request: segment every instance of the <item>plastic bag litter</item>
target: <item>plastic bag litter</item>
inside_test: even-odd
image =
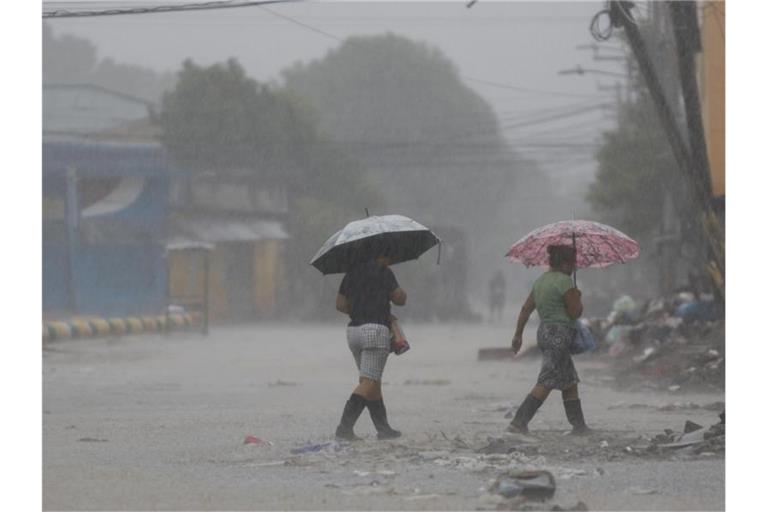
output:
[[[253,444],[259,446],[269,446],[273,445],[273,443],[252,435],[249,435],[245,437],[243,444]]]

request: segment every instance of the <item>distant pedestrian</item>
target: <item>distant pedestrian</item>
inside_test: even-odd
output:
[[[501,320],[505,304],[506,294],[506,281],[502,272],[498,270],[489,282],[489,300],[490,320]]]
[[[519,314],[516,330],[512,342],[512,349],[516,354],[521,348],[523,331],[532,312],[536,310],[541,318],[537,334],[537,344],[543,355],[541,368],[536,384],[519,407],[507,431],[519,433],[528,433],[527,425],[553,388],[561,390],[567,419],[572,426],[572,434],[588,434],[590,430],[585,423],[577,388],[579,379],[569,350],[576,334],[575,322],[583,313],[580,290],[575,287],[571,276],[575,269],[576,251],[572,246],[551,245],[547,247],[550,269],[537,279]]]
[[[378,439],[390,439],[400,437],[401,432],[391,428],[388,422],[381,389],[382,374],[391,348],[391,321],[390,302],[402,307],[406,302],[406,293],[399,285],[390,267],[391,259],[383,255],[368,262],[358,265],[344,275],[337,297],[336,306],[337,310],[350,316],[350,321],[347,328],[347,341],[359,372],[359,383],[353,391],[344,408],[340,423],[336,430],[336,438],[346,440],[356,440],[361,439],[354,434],[353,427],[363,410],[367,407],[377,432]]]

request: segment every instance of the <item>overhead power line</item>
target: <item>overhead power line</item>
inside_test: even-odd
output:
[[[528,88],[506,83],[502,83],[468,76],[459,73],[459,76],[465,80],[493,87],[528,93],[553,96],[574,97],[595,98],[597,95],[592,95],[553,91],[544,91],[537,89]],[[262,6],[262,10],[266,11],[282,19],[337,41],[342,41],[344,38],[293,18]]]
[[[220,1],[214,1],[183,4],[170,4],[154,6],[124,8],[77,10],[62,9],[44,10],[42,14],[42,18],[65,18],[106,16],[125,15],[154,14],[185,11],[206,10],[234,8],[254,7],[280,3],[296,2],[301,0],[265,0],[249,1],[224,0]]]
[[[571,97],[582,98],[596,98],[597,95],[561,92],[557,91],[547,91],[529,88],[508,84],[470,77],[465,75],[459,75],[466,80],[488,86],[505,89],[515,90],[521,92],[551,96]]]
[[[516,128],[538,124],[575,116],[588,112],[598,110],[605,108],[608,104],[597,104],[597,105],[585,107],[560,114],[542,117],[538,119],[515,123],[502,123],[500,126],[505,129]]]
[[[151,7],[119,8],[95,10],[76,10],[60,9],[43,11],[43,18],[63,18],[150,14],[154,14],[185,11],[223,9],[228,8],[258,7],[274,16],[336,41],[343,41],[344,38],[336,35],[314,26],[270,9],[264,6],[272,4],[293,3],[303,0],[269,0],[247,1],[225,0],[221,1],[215,1],[170,5],[162,5]],[[597,98],[597,95],[582,94],[556,91],[547,91],[473,77],[460,74],[461,79],[487,86],[526,93],[553,96],[583,98]]]
[[[261,5],[261,9],[275,16],[322,35],[328,37],[337,41],[343,41],[343,38],[340,37],[308,24],[300,21],[294,18],[284,15]]]

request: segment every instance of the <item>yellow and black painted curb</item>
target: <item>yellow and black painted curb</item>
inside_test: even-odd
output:
[[[77,317],[64,321],[55,321],[43,322],[43,341],[83,338],[90,338],[157,333],[201,326],[202,316],[198,311],[191,313],[176,313],[168,315],[151,315],[131,317],[115,317],[111,318],[93,317]],[[165,322],[169,323],[167,330]]]

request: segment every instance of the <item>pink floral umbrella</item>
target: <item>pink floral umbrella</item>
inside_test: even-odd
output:
[[[511,262],[520,262],[527,266],[549,266],[547,247],[551,245],[575,245],[577,257],[576,264],[577,268],[598,267],[605,267],[615,263],[623,263],[639,256],[639,244],[615,228],[597,222],[582,220],[572,220],[552,223],[536,229],[511,246],[506,255]]]

